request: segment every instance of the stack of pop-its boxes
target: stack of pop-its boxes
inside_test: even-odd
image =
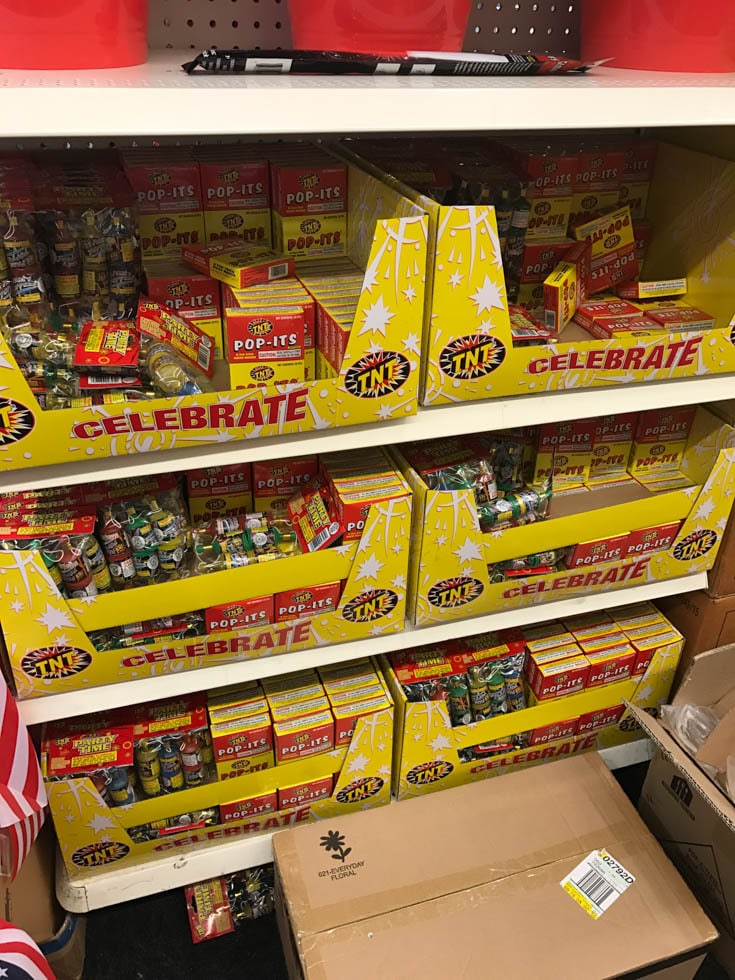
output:
[[[231,388],[331,377],[340,370],[342,356],[323,345],[322,374],[316,375],[316,315],[321,307],[294,277],[293,258],[297,258],[314,278],[316,287],[336,274],[350,279],[350,297],[359,290],[363,274],[346,260],[347,170],[339,161],[313,148],[252,148],[239,146],[201,147],[195,151],[159,149],[124,153],[125,171],[135,193],[140,216],[141,247],[149,296],[213,338],[218,358],[224,356],[231,364]],[[345,337],[349,335],[351,320],[346,316],[347,294],[341,290],[325,291],[325,298],[333,304]],[[252,286],[246,270],[269,260],[263,281]],[[223,312],[227,310],[236,311],[227,316],[227,337],[223,336]],[[267,251],[275,239],[277,252]]]
[[[310,670],[248,684],[210,696],[209,714],[214,755],[218,778],[225,779],[348,748],[358,719],[389,707],[391,702],[382,679],[372,662],[365,660],[344,665]],[[315,780],[293,783],[285,769],[278,790],[220,806],[222,822],[288,808],[329,797],[343,757],[334,756],[334,773]]]
[[[651,603],[641,603],[604,612],[586,614],[534,627],[525,627],[517,632],[525,644],[527,654],[525,672],[531,705],[579,693],[588,689],[643,675],[657,650],[681,641],[681,636]],[[534,732],[532,744],[580,734],[589,734],[618,721],[625,708],[621,703],[606,710],[578,716]]]

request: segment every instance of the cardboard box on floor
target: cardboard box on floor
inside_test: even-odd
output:
[[[365,813],[357,813],[317,827],[296,828],[274,836],[277,889],[277,913],[291,980],[371,980],[378,975],[397,979],[495,976],[519,980],[563,977],[570,980],[633,975],[682,980],[693,977],[716,932],[597,754],[589,754]],[[604,849],[635,881],[596,920],[561,887],[562,880],[597,849]]]
[[[662,612],[685,638],[685,643],[674,683],[674,691],[678,687],[686,673],[694,657],[700,654],[735,642],[735,596],[720,598],[713,598],[706,592],[701,591],[659,599],[656,604]],[[735,663],[735,652],[732,661]]]
[[[648,772],[639,803],[640,813],[722,933],[713,951],[730,976],[735,976],[735,806],[718,784],[709,777],[657,719],[632,709],[640,723],[655,741],[657,749]],[[696,755],[699,762],[724,765],[728,749],[735,741],[735,644],[701,654],[694,659],[672,703],[712,706],[723,719]]]
[[[0,879],[0,917],[24,930],[43,951],[58,980],[79,980],[82,975],[85,951],[85,918],[74,915],[67,915],[57,901],[55,891],[55,835],[49,818],[24,862],[14,882],[10,883]]]

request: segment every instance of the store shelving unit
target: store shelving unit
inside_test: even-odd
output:
[[[222,875],[237,869],[255,866],[272,861],[272,838],[276,831],[260,833],[251,837],[237,837],[197,850],[177,852],[174,848],[164,852],[161,856],[138,867],[116,869],[114,865],[107,871],[96,873],[93,878],[75,878],[70,876],[59,858],[57,865],[57,894],[63,907],[72,912],[81,913],[158,893]],[[651,758],[652,742],[644,738],[618,747],[602,750],[599,754],[611,770],[645,762]],[[393,802],[390,806],[401,806],[401,802]]]
[[[148,65],[120,70],[55,73],[0,71],[0,145],[23,148],[108,146],[219,139],[236,134],[239,139],[395,133],[454,133],[491,131],[735,125],[735,75],[676,75],[602,69],[579,77],[453,79],[373,77],[369,78],[229,77],[186,76],[180,66],[194,51],[153,51]],[[731,397],[734,389],[731,375],[679,381],[553,393],[432,408],[396,422],[98,461],[0,473],[1,490],[18,490],[253,460],[384,444],[547,421],[587,417],[618,411],[700,403]],[[705,588],[706,574],[699,575],[465,620],[456,623],[377,636],[357,642],[134,681],[23,702],[19,707],[27,725],[279,673],[300,667],[337,662],[501,627],[544,621],[560,615]],[[99,873],[85,880],[70,878],[61,864],[56,888],[65,908],[81,912],[149,895],[271,859],[271,834],[260,834],[185,853],[173,850],[142,866]],[[643,761],[649,757],[649,742],[642,740],[601,754],[612,768]]]

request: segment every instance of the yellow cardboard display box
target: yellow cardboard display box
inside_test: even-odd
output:
[[[735,163],[660,144],[647,215],[656,231],[645,266],[646,277],[654,280],[686,275],[690,286],[686,301],[715,315],[715,328],[598,340],[572,323],[559,339],[547,345],[513,347],[494,208],[442,206],[356,156],[349,156],[424,209],[429,215],[428,301],[424,326],[421,404],[430,405],[584,388],[668,380],[735,372],[735,325],[731,282],[735,263],[732,240],[735,229],[735,199],[730,191],[735,177]]]
[[[249,567],[227,570],[80,600],[68,600],[60,595],[37,552],[0,552],[0,619],[18,699],[25,699],[101,685],[284,653],[401,630],[405,621],[411,511],[410,497],[372,504],[360,539],[339,547]],[[273,624],[206,635],[202,637],[98,652],[86,632],[124,624],[133,616],[146,620],[291,589],[296,589],[347,580],[336,611]]]
[[[395,457],[414,493],[408,608],[409,618],[417,625],[442,622],[586,594],[590,588],[615,589],[699,572],[712,568],[733,502],[729,489],[735,476],[735,430],[703,408],[698,408],[680,466],[681,486],[675,489],[647,488],[631,480],[614,486],[553,498],[550,519],[519,527],[480,533],[473,490],[431,491],[395,448]],[[670,549],[599,566],[491,583],[488,564],[621,534],[646,527],[683,521]]]
[[[393,795],[399,799],[425,794],[590,750],[619,745],[645,736],[627,705],[632,704],[644,711],[653,711],[667,699],[681,654],[683,638],[656,649],[644,675],[588,689],[580,693],[541,702],[532,707],[468,725],[452,727],[445,700],[409,703],[389,664],[383,661],[384,673],[395,704],[395,734],[393,750]],[[625,702],[627,707],[616,722],[596,730],[462,763],[459,753],[475,746],[554,725],[591,712],[599,712],[601,716]]]
[[[383,421],[415,413],[417,408],[427,246],[427,219],[421,207],[353,165],[349,169],[349,208],[348,255],[365,274],[355,317],[339,376],[303,384],[285,384],[177,398],[160,398],[149,402],[42,411],[1,335],[0,346],[0,467],[6,470],[114,456],[199,446],[205,444]]]
[[[157,859],[168,851],[188,852],[242,837],[316,819],[331,818],[389,802],[393,727],[393,707],[359,718],[349,745],[335,751],[119,807],[107,806],[89,777],[46,782],[49,802],[64,862],[73,885],[82,884],[97,872],[110,870],[110,865],[123,868]],[[277,789],[334,776],[335,782],[331,796],[278,812],[254,815],[222,824],[170,832],[151,840],[136,841],[128,830],[213,807],[274,793]]]

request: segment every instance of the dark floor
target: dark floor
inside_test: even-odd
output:
[[[216,980],[288,980],[273,915],[251,922],[233,934],[193,945],[190,937],[183,891],[178,890],[90,913],[88,921],[85,980],[200,980],[204,976]],[[645,777],[646,763],[617,771],[616,776],[629,797],[636,802]],[[697,980],[727,980],[727,975],[709,958],[697,975]]]

